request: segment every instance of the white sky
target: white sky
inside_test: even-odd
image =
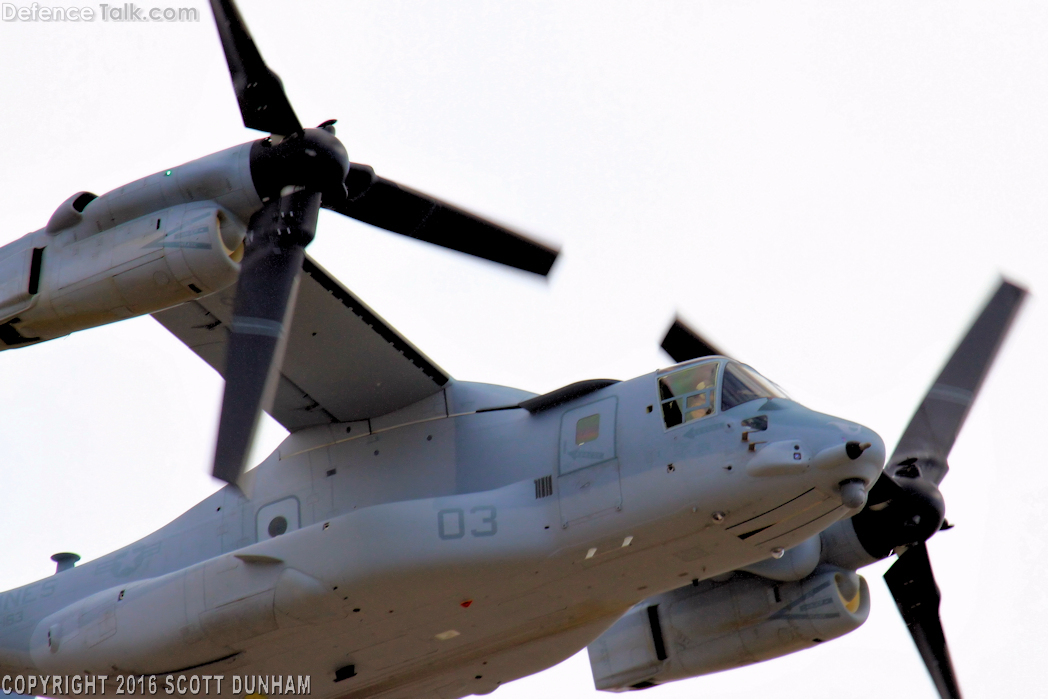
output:
[[[1047,286],[1048,6],[1034,2],[570,2],[243,2],[242,10],[269,64],[279,73],[304,124],[336,117],[351,158],[403,183],[442,196],[564,247],[549,284],[325,214],[311,254],[455,377],[543,391],[586,377],[630,378],[669,363],[657,346],[676,310],[728,351],[759,368],[809,406],[870,425],[892,446],[950,350],[1003,272],[1033,292],[955,448],[944,490],[954,528],[929,545],[944,600],[942,614],[962,685],[970,697],[1039,694],[1043,651],[1048,644],[1048,598],[1044,593],[1048,488],[1043,447],[1048,319],[1040,295]],[[50,553],[69,549],[92,559],[154,530],[217,488],[208,475],[222,382],[153,320],[144,317],[0,356],[3,565],[0,587],[12,587],[51,573]],[[202,11],[199,24],[0,24],[0,129],[5,134],[0,182],[2,243],[42,226],[60,201],[81,188],[99,192],[256,136],[242,127],[207,4],[185,0]],[[865,627],[823,647],[758,666],[653,689],[645,697],[935,697],[882,580],[881,564],[867,569],[875,607]],[[586,697],[594,694],[585,655],[497,691],[497,697]],[[272,422],[255,451],[261,459],[283,436]]]

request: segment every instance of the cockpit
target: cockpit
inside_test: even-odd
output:
[[[667,429],[712,415],[718,411],[726,411],[744,403],[759,399],[786,398],[785,393],[773,383],[749,367],[731,360],[711,359],[685,367],[667,370],[658,376],[658,385],[662,415]]]

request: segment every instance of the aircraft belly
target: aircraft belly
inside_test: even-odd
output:
[[[323,633],[332,648],[320,672],[351,663],[359,674],[338,689],[342,696],[401,696],[401,690],[421,697],[423,684],[431,687],[430,677],[460,672],[463,690],[433,687],[436,696],[460,696],[477,691],[469,682],[485,662],[491,664],[502,655],[527,654],[520,649],[585,628],[590,630],[564,655],[570,655],[618,618],[639,596],[681,585],[681,576],[702,576],[702,562],[719,559],[728,570],[738,561],[738,550],[723,546],[724,533],[702,527],[696,532],[690,508],[661,526],[679,533],[670,544],[644,545],[644,541],[662,541],[663,532],[640,527],[637,548],[618,546],[619,552],[592,561],[585,558],[588,535],[584,532],[567,546],[546,549],[564,540],[566,529],[545,529],[546,522],[557,521],[559,512],[550,506],[516,512],[505,491],[516,490],[519,503],[534,495],[531,484],[520,484],[493,493],[438,499],[427,508],[432,516],[443,512],[452,519],[436,542],[423,540],[416,551],[401,550],[401,558],[417,560],[392,571],[356,572],[346,588],[357,592],[350,600],[362,611],[349,613],[345,632]],[[465,540],[470,527],[459,529],[453,507],[439,507],[487,494],[499,512],[500,534],[531,527],[549,537],[546,541],[503,543],[495,561],[474,550],[478,558],[470,563],[446,549],[427,560],[427,550]],[[672,573],[653,579],[652,571],[665,571],[678,550],[693,550],[701,544],[713,552],[671,569]],[[501,672],[498,676],[515,678],[533,671],[523,669],[518,673]],[[382,530],[377,521],[358,525],[370,531]]]
[[[370,507],[232,552],[172,574],[103,591],[45,618],[32,637],[34,664],[50,672],[108,671],[114,663],[120,671],[149,673],[175,670],[243,651],[245,657],[264,655],[267,647],[285,647],[285,637],[304,625],[323,628],[322,638],[334,639],[334,646],[321,654],[330,670],[359,657],[377,672],[416,663],[434,653],[464,662],[476,654],[490,653],[493,633],[512,645],[605,617],[609,623],[629,605],[627,599],[605,602],[568,582],[577,562],[564,552],[547,561],[563,534],[554,498],[535,502],[533,483],[524,482],[491,492]],[[314,589],[298,596],[313,605],[327,596],[325,616],[304,621],[279,606],[281,586],[290,574],[315,582]],[[52,651],[47,634],[57,626],[63,633]],[[96,617],[105,622],[80,629],[79,620]],[[530,604],[524,607],[511,604],[531,591]],[[440,639],[449,630],[458,634]]]

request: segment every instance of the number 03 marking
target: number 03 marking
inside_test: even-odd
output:
[[[442,509],[437,513],[438,525],[438,537],[444,540],[459,539],[463,538],[466,532],[466,518],[464,510],[457,508]],[[470,530],[471,535],[475,537],[485,537],[495,535],[498,530],[496,518],[498,513],[494,506],[479,506],[470,509],[471,523],[476,523],[477,527]],[[485,513],[486,517],[476,517]]]

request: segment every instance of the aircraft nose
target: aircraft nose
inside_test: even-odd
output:
[[[777,410],[770,417],[763,415],[748,418],[741,423],[750,430],[743,433],[743,442],[749,442],[748,451],[751,455],[745,465],[746,474],[755,478],[774,478],[791,475],[803,478],[824,492],[832,492],[840,497],[842,504],[856,511],[864,506],[867,494],[879,477],[884,466],[886,453],[884,442],[877,433],[863,425],[813,411],[798,404],[779,400],[773,407],[764,410]]]
[[[852,423],[842,425],[840,421],[834,421],[829,424],[844,433],[835,443],[829,444],[813,455],[812,464],[815,470],[823,472],[838,479],[836,484],[842,499],[843,504],[852,509],[864,507],[867,493],[882,471],[886,455],[884,442],[877,433],[866,427]]]

